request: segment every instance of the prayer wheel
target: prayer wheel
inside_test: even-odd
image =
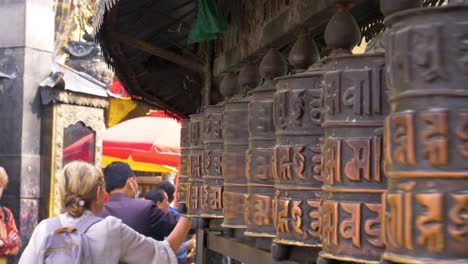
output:
[[[276,126],[276,144],[273,149],[273,165],[276,185],[275,206],[275,217],[276,233],[274,242],[278,244],[306,247],[320,247],[320,202],[322,194],[321,188],[323,181],[320,174],[320,138],[324,135],[321,126],[321,115],[322,71],[315,65],[306,72],[283,77],[277,78],[276,92],[274,96],[274,118]],[[303,33],[294,46],[290,55],[290,62],[301,70],[313,63],[317,63],[320,58],[314,41]],[[310,60],[303,62],[308,53]],[[298,61],[292,59],[296,57],[303,58]]]
[[[223,181],[221,164],[223,151],[223,135],[222,131],[223,125],[223,114],[224,106],[223,104],[206,106],[204,116],[204,156],[203,167],[204,171],[203,176],[203,184],[201,192],[201,197],[202,217],[207,218],[222,218],[222,205]]]
[[[334,48],[331,55],[325,59],[323,123],[325,134],[322,144],[322,174],[324,178],[323,190],[322,211],[322,249],[320,253],[321,263],[332,262],[336,260],[357,263],[378,263],[384,250],[384,244],[381,238],[381,197],[385,190],[387,181],[383,173],[383,156],[382,141],[383,121],[389,111],[384,70],[384,54],[377,52],[353,56],[349,51],[360,39],[360,32],[354,19],[344,5],[342,5],[327,27],[325,34],[328,46]],[[359,36],[353,36],[343,41],[339,36],[350,32],[357,32]],[[338,29],[335,25],[342,25]]]
[[[223,204],[223,211],[224,219],[221,226],[231,228],[246,228],[245,216],[247,199],[247,179],[245,173],[245,153],[248,148],[248,122],[247,120],[249,100],[245,98],[240,99],[236,98],[226,102],[225,103],[223,128],[224,142],[224,151],[222,157],[222,168],[224,181]]]
[[[189,163],[190,146],[189,137],[189,125],[190,119],[183,119],[181,122],[181,133],[180,148],[181,154],[180,158],[179,175],[179,180],[178,195],[177,199],[180,206],[186,206],[186,202],[188,189],[189,183],[188,185],[189,171],[190,166]]]
[[[233,75],[227,75],[221,84],[221,91],[226,97],[228,93],[231,97],[226,99],[223,115],[223,125],[224,147],[222,158],[222,169],[224,182],[223,199],[223,220],[222,227],[231,228],[246,228],[246,224],[245,217],[248,191],[247,180],[245,173],[245,154],[248,147],[248,105],[250,101],[247,97],[231,92],[235,87],[238,92],[237,76]],[[230,89],[225,88],[230,87]]]
[[[272,169],[272,149],[275,144],[275,127],[273,121],[273,95],[276,90],[273,78],[287,74],[287,66],[286,62],[280,53],[274,49],[270,49],[261,62],[259,67],[261,75],[264,80],[263,84],[255,88],[252,92],[251,101],[248,108],[248,116],[249,148],[246,154],[246,173],[248,180],[248,198],[246,222],[247,227],[244,235],[256,237],[275,237],[275,228],[273,220],[273,200],[275,192],[275,184]]]
[[[187,195],[187,215],[193,217],[199,217],[202,213],[202,202],[203,172],[204,172],[203,168],[204,138],[204,114],[195,114],[190,116],[189,131],[190,150],[189,157],[189,164],[190,168],[188,181],[189,185],[189,189]]]
[[[387,191],[384,196],[383,235],[385,239],[386,249],[382,259],[396,263],[468,263],[468,4],[452,4],[447,6],[432,8],[418,8],[397,12],[384,19],[390,33],[387,39],[387,61],[388,82],[391,89],[390,103],[392,112],[385,122],[385,166],[388,183]]]

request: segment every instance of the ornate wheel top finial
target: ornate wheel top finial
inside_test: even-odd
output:
[[[258,66],[256,64],[252,63],[248,63],[243,66],[239,73],[238,79],[238,83],[241,89],[244,87],[256,87],[259,83],[260,78]]]
[[[380,0],[380,9],[382,13],[384,16],[388,16],[394,13],[404,10],[414,8],[422,7],[421,0]]]
[[[241,95],[245,96],[249,94],[251,90],[252,90],[259,85],[260,78],[258,66],[257,65],[252,63],[247,63],[249,64],[244,65],[241,70],[238,77],[238,83]]]
[[[314,63],[318,62],[320,59],[320,55],[316,44],[314,40],[303,30],[299,35],[298,39],[294,44],[290,52],[289,57],[289,62],[296,70],[298,72],[304,71],[308,67]]]
[[[220,92],[225,98],[229,98],[239,93],[239,88],[237,80],[237,74],[235,73],[226,73],[220,85]]]
[[[358,25],[356,21],[349,11],[350,8],[349,1],[342,1],[336,0],[332,2],[335,3],[337,8],[336,14],[331,18],[326,27],[324,37],[328,47],[334,51],[332,52],[345,52],[350,53],[354,46],[355,46],[360,42],[361,38],[361,33]]]
[[[287,63],[281,53],[275,49],[271,48],[263,58],[259,66],[260,74],[262,78],[263,78],[265,82],[270,82],[276,77],[288,74],[287,73]]]

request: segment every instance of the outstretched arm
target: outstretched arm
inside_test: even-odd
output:
[[[191,226],[191,221],[190,219],[185,217],[186,216],[181,216],[177,224],[174,229],[166,239],[169,244],[174,251],[176,253],[178,249],[184,241],[186,237]]]

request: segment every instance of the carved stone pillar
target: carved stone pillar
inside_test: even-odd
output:
[[[354,19],[348,11],[349,5],[341,4],[336,15],[332,18],[326,29],[325,38],[329,47],[333,48],[332,54],[325,60],[324,91],[323,124],[325,135],[322,145],[322,174],[324,178],[322,210],[322,241],[323,247],[320,253],[321,263],[327,262],[326,259],[362,263],[378,263],[385,247],[380,236],[381,197],[386,187],[386,179],[383,173],[382,160],[383,155],[382,144],[382,130],[384,118],[389,111],[384,72],[384,54],[378,52],[359,55],[352,55],[350,51],[360,39],[360,32]]]
[[[180,148],[181,154],[180,158],[179,175],[178,196],[177,198],[178,202],[178,206],[182,206],[186,207],[187,197],[189,186],[188,182],[190,166],[189,161],[190,148],[189,133],[189,127],[190,119],[183,119],[181,122],[181,133]]]
[[[272,170],[272,148],[275,144],[275,129],[273,121],[273,97],[275,90],[275,82],[273,78],[287,74],[287,64],[280,52],[274,49],[270,49],[261,62],[259,69],[264,82],[252,91],[252,99],[249,105],[249,113],[248,117],[249,121],[249,148],[246,153],[248,186],[247,225],[246,236],[259,237],[275,237],[275,227],[273,221],[273,200],[275,191],[274,180]]]
[[[383,231],[386,247],[383,259],[397,263],[468,263],[468,84],[468,5],[454,5],[434,8],[417,8],[394,13],[385,20],[389,33],[387,40],[387,61],[388,83],[391,89],[390,103],[392,111],[385,123],[385,166],[389,184],[384,199]],[[385,14],[391,13],[384,9]]]
[[[189,155],[189,164],[190,168],[188,181],[189,185],[189,189],[187,195],[187,215],[194,217],[199,217],[202,213],[202,198],[203,172],[204,174],[203,165],[204,141],[204,114],[195,114],[190,116],[189,131],[190,150]]]
[[[275,204],[275,215],[276,235],[274,242],[278,244],[306,247],[320,247],[320,207],[322,180],[320,173],[320,137],[324,135],[321,126],[321,99],[322,87],[321,83],[322,73],[319,62],[320,58],[315,42],[304,34],[302,34],[292,48],[289,59],[296,71],[301,73],[278,78],[276,86],[277,90],[274,96],[274,116],[276,131],[276,144],[273,149],[273,164],[276,187]],[[311,63],[317,63],[307,71],[303,72]]]
[[[237,78],[237,76],[231,74],[226,76],[221,85],[220,89],[223,95],[227,98],[225,104],[223,115],[223,123],[224,151],[222,157],[222,168],[224,181],[223,204],[223,212],[224,218],[222,226],[229,228],[246,228],[245,214],[247,199],[247,179],[245,173],[245,153],[248,147],[248,105],[250,101],[247,97],[238,94]]]
[[[203,176],[203,186],[201,192],[202,217],[207,218],[223,218],[222,211],[223,206],[222,203],[223,183],[221,161],[222,163],[223,145],[223,135],[222,131],[223,125],[223,118],[224,104],[208,106],[205,109],[204,132],[204,156],[203,167],[204,171]]]

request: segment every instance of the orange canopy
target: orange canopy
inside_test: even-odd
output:
[[[102,165],[105,166],[114,161],[122,161],[126,162],[131,166],[133,170],[155,172],[174,172],[179,165],[180,155],[180,123],[174,119],[157,114],[152,114],[152,116],[148,116],[131,119],[113,126],[105,131],[103,137],[103,150]],[[83,148],[93,135],[88,135],[68,147],[64,150],[64,160],[74,160],[89,156],[89,148]],[[78,149],[80,153],[76,153]]]

